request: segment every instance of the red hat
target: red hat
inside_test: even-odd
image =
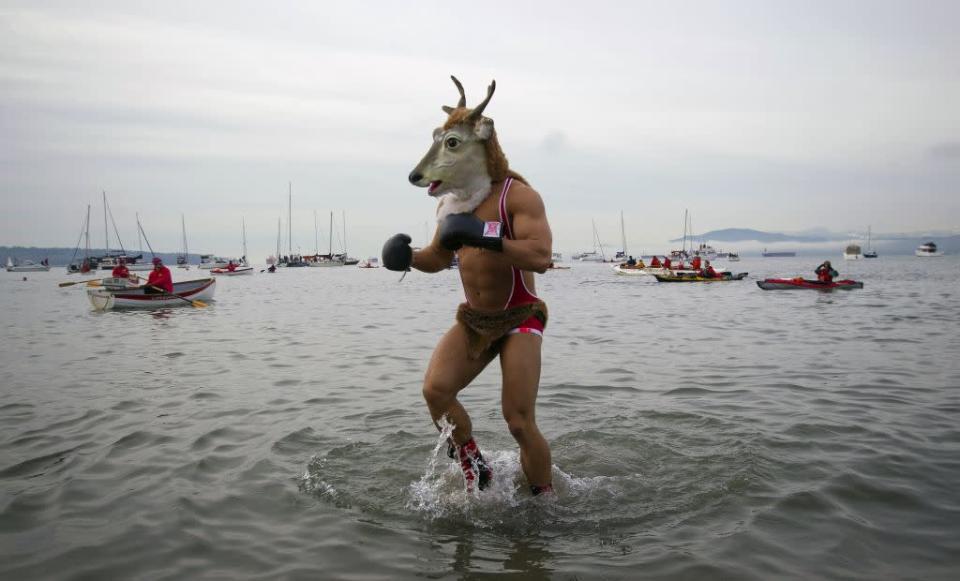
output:
[[[152,259],[152,263],[155,265],[162,264],[162,261],[160,257],[155,257]]]

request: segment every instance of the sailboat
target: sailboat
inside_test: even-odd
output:
[[[304,260],[302,256],[294,256],[292,249],[292,182],[288,182],[288,255],[278,262],[279,266],[292,267],[305,267],[310,266],[308,262]]]
[[[687,250],[687,243],[688,227],[690,224],[689,210],[685,209],[684,216],[684,226],[682,242],[682,246],[680,250],[672,250],[669,256],[673,259],[684,259],[689,258],[690,254]],[[689,231],[692,237],[692,225]],[[692,238],[691,240],[691,247],[692,245]]]
[[[6,264],[6,270],[9,272],[29,272],[48,271],[51,269],[44,259],[39,263],[35,263],[30,260],[18,261],[15,263],[12,258],[8,256]]]
[[[331,210],[330,214],[329,231],[328,254],[324,255],[317,253],[308,262],[309,266],[314,267],[329,267],[344,266],[343,255],[332,255],[332,248],[333,220],[333,213]]]
[[[189,269],[188,258],[189,255],[188,250],[187,239],[185,229],[185,218],[183,214],[181,215],[182,221],[182,229],[181,252],[177,256],[176,260],[178,268]]]
[[[248,265],[246,257],[247,251],[247,245],[245,227],[245,220],[242,220],[242,247],[243,253],[241,258],[235,264],[231,259],[225,268],[215,268],[210,270],[211,273],[216,275],[235,276],[253,274],[254,268]]]
[[[594,246],[594,250],[580,253],[580,254],[574,256],[574,259],[585,262],[606,262],[606,259],[604,255],[597,231],[595,221],[592,220]]]
[[[876,250],[872,249],[871,238],[871,227],[868,225],[867,248],[862,254],[863,258],[877,258],[878,254]]]

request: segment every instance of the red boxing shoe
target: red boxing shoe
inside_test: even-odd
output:
[[[492,471],[483,458],[478,447],[472,437],[468,442],[458,448],[457,450],[461,467],[465,477],[467,490],[472,491],[475,482],[480,491],[487,488],[492,480]]]

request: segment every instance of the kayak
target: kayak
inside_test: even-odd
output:
[[[92,288],[87,290],[89,300],[95,309],[101,311],[124,308],[155,308],[190,305],[191,301],[200,299],[207,300],[213,298],[216,282],[214,278],[207,278],[173,283],[174,290],[173,294],[162,293],[148,294],[143,287],[128,289],[111,290],[106,288]]]
[[[764,290],[784,290],[803,289],[826,290],[841,289],[846,290],[863,288],[863,282],[851,280],[841,280],[828,283],[816,280],[804,279],[799,277],[792,279],[779,279],[769,278],[762,281],[757,281],[757,285]]]
[[[736,281],[744,279],[749,274],[746,272],[735,274],[727,274],[721,277],[715,278],[709,278],[698,276],[667,276],[655,275],[655,278],[660,282],[706,282],[704,283],[719,282]]]
[[[235,276],[242,275],[253,274],[254,268],[252,267],[238,267],[232,271],[225,268],[216,268],[210,269],[211,273],[216,275]]]

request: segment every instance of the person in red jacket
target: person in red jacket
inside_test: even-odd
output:
[[[662,265],[659,259],[655,254],[652,258],[650,265],[651,268],[660,268]]]
[[[663,262],[663,268],[667,269],[671,269],[672,267],[672,262],[670,258],[666,256]]]
[[[701,257],[698,255],[692,259],[691,265],[691,269],[694,270],[700,270],[701,268]]]
[[[112,278],[120,278],[124,279],[129,278],[129,271],[125,263],[125,258],[119,258],[117,266],[112,270]]]
[[[167,267],[163,265],[162,260],[158,257],[153,257],[154,270],[151,271],[145,287],[145,292],[149,294],[156,294],[161,291],[167,293],[173,293],[173,284],[171,272]]]
[[[231,259],[228,263],[227,267],[226,267],[229,272],[235,272],[237,267]]]
[[[701,276],[705,278],[720,278],[720,276],[715,270],[709,260],[708,260],[704,269],[701,273]]]

